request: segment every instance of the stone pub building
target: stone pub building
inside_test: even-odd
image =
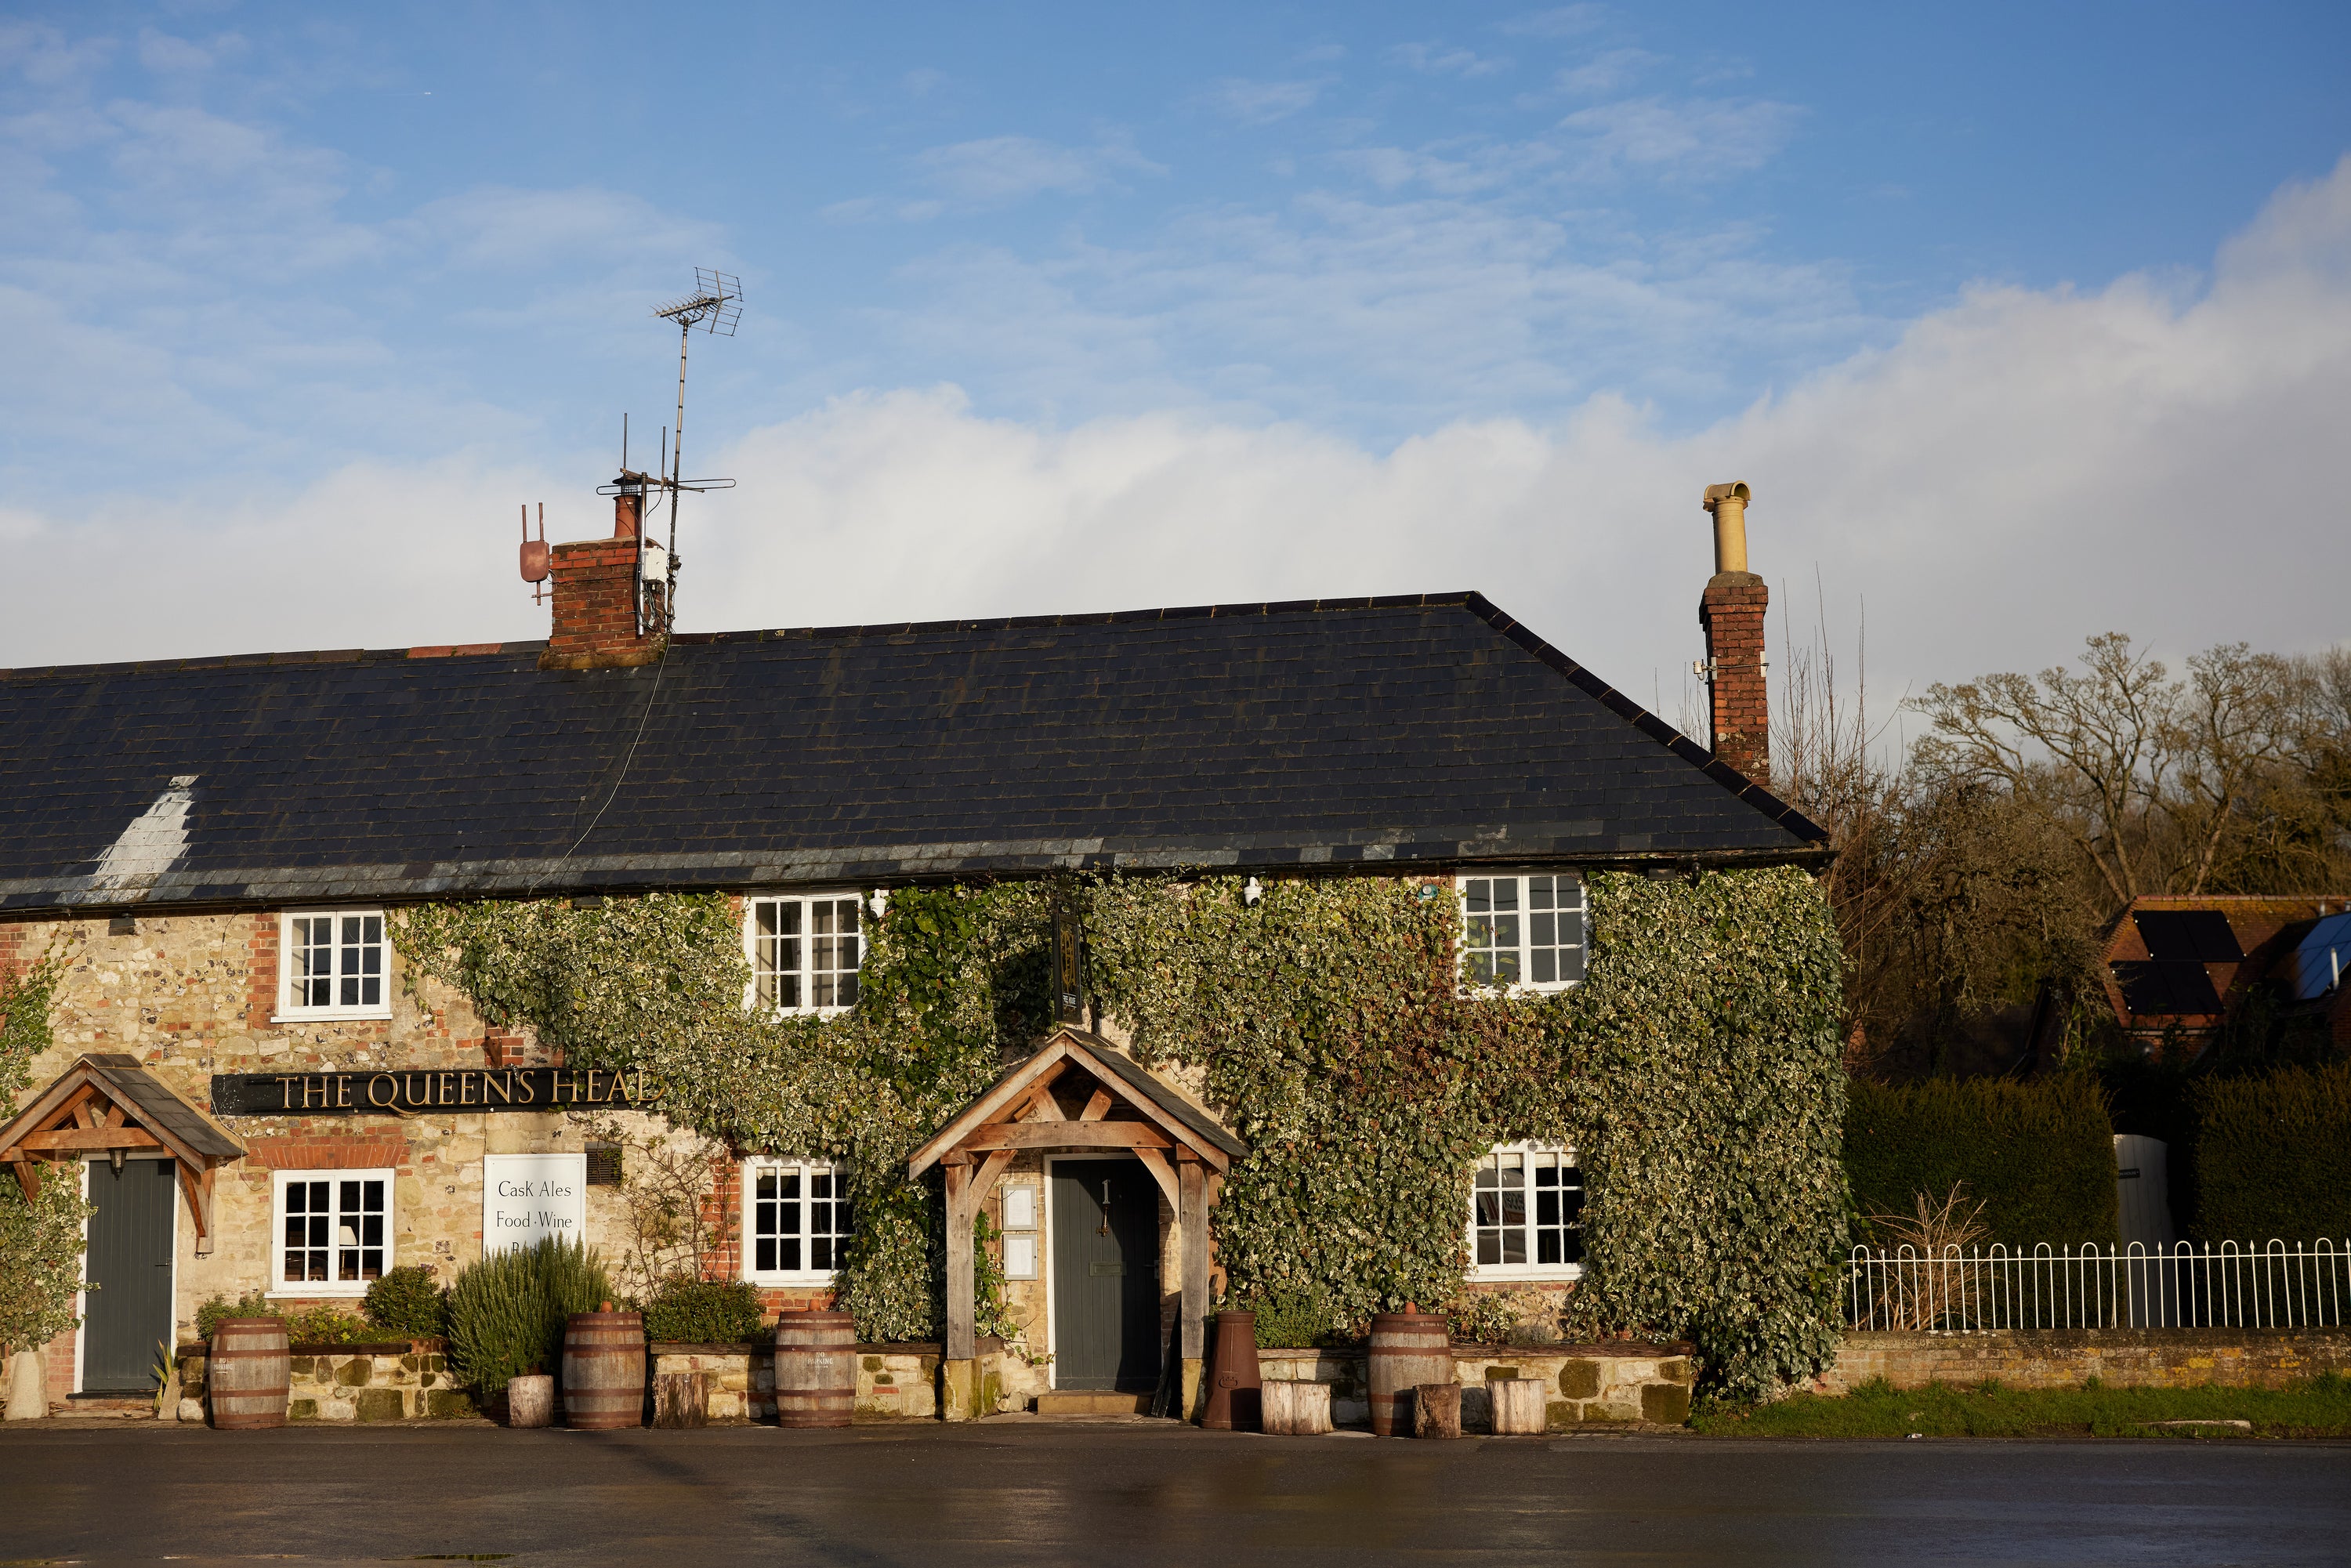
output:
[[[394,1265],[464,1266],[489,1247],[557,1232],[620,1246],[623,1216],[601,1145],[616,1126],[659,1130],[658,1088],[637,1074],[572,1067],[531,1038],[487,1030],[461,994],[402,971],[389,924],[423,901],[597,898],[659,889],[720,892],[735,901],[758,1008],[827,1014],[854,1002],[864,923],[893,887],[1107,869],[1204,868],[1228,875],[1451,878],[1465,896],[1464,984],[1541,990],[1576,985],[1586,960],[1583,872],[1817,863],[1821,831],[1766,790],[1762,581],[1744,570],[1744,485],[1709,489],[1719,568],[1701,600],[1715,735],[1701,747],[1476,592],[721,634],[668,632],[639,601],[636,495],[622,479],[613,538],[556,547],[552,635],[539,643],[265,653],[0,672],[0,974],[64,955],[49,1048],[0,1121],[0,1180],[78,1183],[92,1202],[80,1327],[37,1350],[53,1402],[146,1395],[157,1343],[193,1336],[196,1306],[214,1295],[350,1305]],[[1176,1313],[1187,1375],[1197,1376],[1218,1184],[1247,1148],[1212,1105],[1078,1022],[1063,1025],[919,1151],[914,1171],[942,1167],[949,1217],[945,1360],[973,1360],[971,1215],[996,1217],[999,1268],[1051,1351],[1029,1393],[1132,1390],[1159,1378],[1164,1314]],[[808,1150],[739,1149],[717,1187],[721,1265],[778,1306],[828,1301],[853,1219],[826,1161]],[[1510,1145],[1468,1173],[1460,1221],[1473,1281],[1571,1284],[1579,1271],[1573,1150]]]

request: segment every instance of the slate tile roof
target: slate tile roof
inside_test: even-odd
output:
[[[678,636],[661,663],[628,670],[540,671],[538,643],[449,650],[351,651],[0,672],[0,912],[82,906],[226,904],[935,878],[1092,866],[1281,869],[1498,862],[1782,861],[1817,858],[1822,831],[1473,593],[850,628]]]

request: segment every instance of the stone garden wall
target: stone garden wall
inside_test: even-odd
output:
[[[1833,1367],[1808,1385],[1814,1392],[1840,1395],[1877,1377],[1903,1389],[1935,1383],[1967,1386],[1991,1378],[2017,1388],[2077,1388],[2094,1377],[2111,1386],[2189,1386],[2282,1387],[2327,1372],[2351,1373],[2351,1329],[2292,1330],[2110,1328],[1943,1333],[1880,1332],[1847,1333]]]
[[[369,1422],[466,1417],[478,1414],[466,1390],[457,1385],[439,1341],[408,1341],[370,1345],[295,1345],[290,1347],[288,1421]],[[181,1396],[175,1414],[180,1421],[200,1423],[207,1418],[205,1394],[208,1346],[202,1343],[180,1346],[177,1357]]]
[[[1527,1378],[1542,1380],[1550,1387],[1549,1425],[1557,1430],[1593,1421],[1683,1424],[1689,1415],[1693,1369],[1689,1346],[1624,1343],[1534,1347],[1454,1345],[1456,1379],[1464,1386],[1462,1415],[1465,1431],[1491,1430],[1491,1407],[1484,1385],[1490,1381]],[[1261,1377],[1322,1382],[1332,1385],[1332,1420],[1341,1427],[1370,1425],[1368,1354],[1364,1349],[1260,1349],[1259,1358]]]

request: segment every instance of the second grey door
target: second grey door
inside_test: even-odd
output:
[[[1052,1166],[1051,1245],[1056,1388],[1067,1390],[1149,1391],[1157,1385],[1160,1369],[1157,1257],[1159,1188],[1148,1173],[1134,1159],[1057,1160]]]
[[[103,1158],[88,1161],[88,1194],[96,1209],[88,1225],[87,1278],[97,1287],[85,1295],[81,1385],[84,1392],[145,1394],[155,1386],[151,1372],[159,1356],[159,1344],[171,1340],[173,1330],[172,1276],[176,1166],[172,1159],[127,1159],[119,1173]]]

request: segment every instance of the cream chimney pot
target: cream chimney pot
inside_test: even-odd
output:
[[[1744,513],[1752,493],[1744,481],[1709,486],[1703,494],[1702,508],[1714,516],[1716,574],[1730,572],[1743,573],[1748,570]]]

